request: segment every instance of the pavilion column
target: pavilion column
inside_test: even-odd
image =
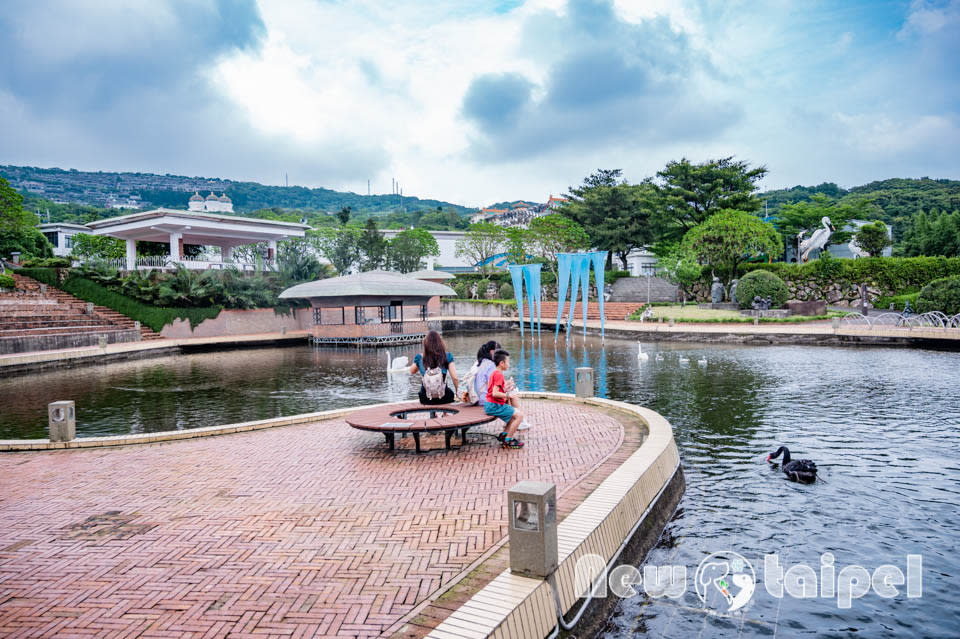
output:
[[[126,262],[127,270],[132,271],[136,269],[136,240],[127,238],[126,241]]]
[[[275,258],[276,254],[277,242],[276,240],[268,240],[268,259],[271,263]]]
[[[169,238],[169,244],[170,260],[174,262],[181,262],[182,233],[170,233]]]
[[[222,262],[232,262],[232,246],[227,244],[220,246],[222,256],[221,258]]]

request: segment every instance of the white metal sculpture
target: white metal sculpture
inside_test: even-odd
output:
[[[824,216],[821,221],[823,227],[816,230],[807,238],[803,239],[807,231],[802,231],[798,234],[799,256],[801,262],[808,262],[811,253],[815,250],[821,250],[827,245],[832,234],[835,230],[831,222],[829,217]]]

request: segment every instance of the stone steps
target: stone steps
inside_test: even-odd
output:
[[[610,301],[622,302],[626,301],[647,302],[647,277],[642,277],[619,278],[612,286],[611,290]],[[650,302],[672,302],[677,300],[678,287],[664,278],[653,276],[650,280]]]
[[[644,304],[633,302],[604,302],[604,314],[607,319],[623,320]],[[544,301],[541,305],[541,320],[548,318],[555,321],[557,316],[558,302]],[[600,320],[600,308],[598,302],[589,302],[587,306],[587,320]],[[574,319],[582,321],[583,314],[582,302],[578,300],[574,308]],[[570,304],[569,300],[565,303],[563,312],[566,319],[570,311]],[[525,314],[529,314],[526,307]]]
[[[43,335],[77,334],[84,333],[111,333],[121,331],[127,331],[132,329],[110,325],[102,325],[80,326],[71,325],[67,326],[57,326],[37,328],[30,328],[10,330],[0,329],[0,338]]]

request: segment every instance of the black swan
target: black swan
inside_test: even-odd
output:
[[[784,446],[780,446],[775,453],[768,455],[767,460],[769,462],[783,454],[782,471],[792,480],[805,483],[809,483],[814,482],[817,478],[817,466],[813,461],[804,459],[802,460],[791,460],[790,452],[788,448]]]

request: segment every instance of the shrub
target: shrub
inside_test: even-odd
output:
[[[469,285],[464,281],[457,281],[453,283],[452,287],[456,293],[456,297],[460,299],[468,298],[469,294]]]
[[[917,305],[917,300],[919,292],[893,296],[881,297],[874,302],[875,308],[880,309],[888,309],[891,303],[894,307],[894,310],[903,311],[905,307],[905,303],[909,301],[912,309],[916,309]]]
[[[514,289],[512,285],[508,283],[505,283],[500,286],[499,291],[499,298],[505,300],[514,299]]]
[[[487,299],[487,291],[489,287],[490,280],[486,279],[481,279],[476,282],[478,287],[478,299]]]
[[[622,270],[610,270],[604,272],[604,279],[605,285],[611,285],[619,279],[632,276],[631,275],[630,271]]]
[[[788,288],[781,278],[767,271],[757,270],[744,275],[736,287],[736,298],[741,308],[750,308],[755,296],[759,296],[763,298],[772,298],[772,308],[781,308],[789,297]]]
[[[960,313],[960,276],[955,276],[935,280],[926,285],[920,292],[916,301],[916,311],[921,312],[940,311],[947,315],[954,315]]]
[[[36,268],[69,268],[72,264],[68,258],[58,257],[52,258],[29,258],[23,262],[23,267]]]
[[[9,289],[15,288],[15,281],[13,277],[9,275],[5,274],[0,274],[0,288]]]

